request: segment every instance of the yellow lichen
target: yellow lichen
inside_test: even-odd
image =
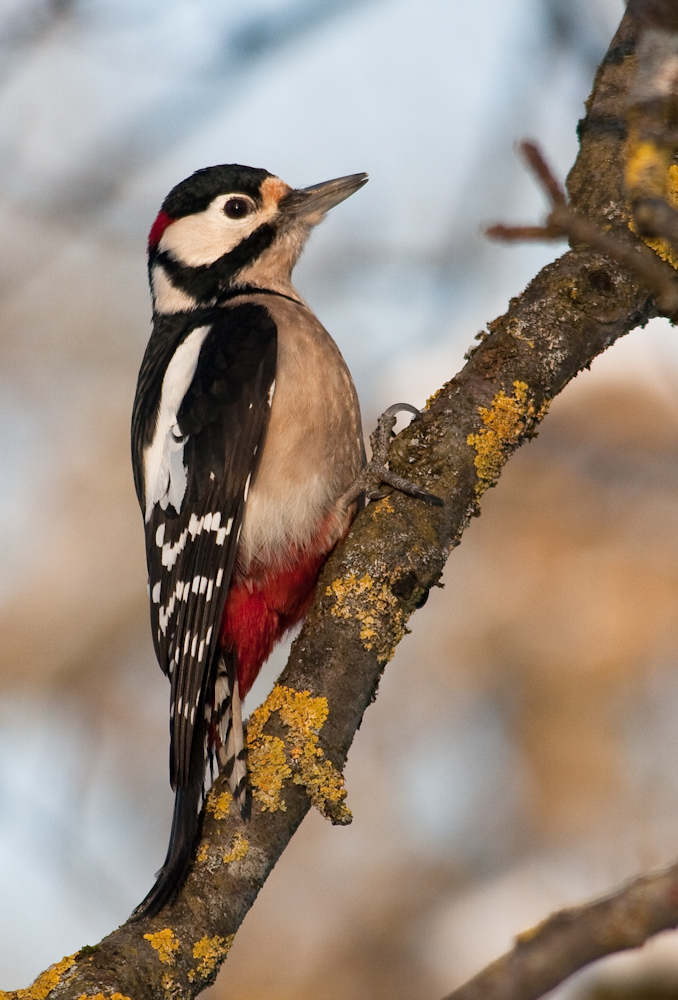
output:
[[[234,838],[232,846],[230,851],[223,854],[223,863],[227,864],[244,859],[249,849],[249,841],[239,833]]]
[[[335,579],[327,588],[326,595],[335,597],[335,603],[330,610],[334,617],[347,619],[354,618],[361,623],[360,637],[366,650],[372,650],[376,645],[376,652],[380,661],[386,662],[391,658],[395,647],[405,633],[405,615],[396,598],[386,582],[377,583],[368,573],[359,578],[352,571],[347,577]]]
[[[217,935],[211,938],[205,936],[194,944],[193,951],[193,957],[198,960],[197,968],[189,970],[188,978],[192,983],[198,977],[205,980],[214,972],[219,962],[226,956],[232,945],[235,935],[231,934],[224,938]]]
[[[372,513],[373,520],[376,520],[380,516],[384,514],[394,513],[394,508],[388,497],[384,497],[379,501],[375,503],[371,503],[369,508]]]
[[[211,851],[209,844],[202,844],[197,853],[196,858],[198,863],[204,863],[210,861],[212,864],[221,862],[225,864],[229,864],[243,859],[249,851],[249,841],[239,833],[235,835],[230,851],[225,851],[222,849],[219,853],[217,850]]]
[[[159,959],[163,964],[175,964],[175,953],[180,947],[179,942],[174,935],[171,928],[167,927],[158,932],[145,934],[144,939],[148,940],[153,948],[158,952]]]
[[[78,998],[78,1000],[130,1000],[130,998],[118,992],[115,992],[107,996],[104,993],[100,992],[93,995],[81,994]]]
[[[61,961],[55,963],[37,977],[30,987],[11,991],[0,991],[0,1000],[44,1000],[60,983],[63,975],[75,964],[76,954],[64,957]]]
[[[477,450],[474,462],[477,472],[476,492],[479,496],[496,480],[506,459],[508,451],[518,443],[528,424],[535,421],[535,410],[533,402],[528,399],[528,385],[516,380],[513,384],[514,396],[508,396],[502,388],[493,398],[491,408],[480,407],[479,411],[484,427],[476,434],[469,434],[466,443]]]
[[[329,711],[326,697],[312,697],[309,691],[298,692],[277,684],[266,701],[250,717],[247,734],[248,754],[248,766],[253,796],[262,805],[262,811],[285,810],[285,804],[281,794],[283,782],[291,776],[293,782],[304,786],[313,805],[325,816],[336,822],[350,822],[351,815],[344,803],[346,792],[342,775],[324,756],[318,738]],[[284,741],[263,731],[270,717],[277,712],[286,730]]]
[[[625,175],[626,188],[633,197],[666,197],[667,175],[672,158],[672,151],[668,148],[658,144],[652,140],[639,139],[636,133],[631,133],[629,152],[626,160]]]
[[[223,820],[228,816],[233,799],[229,791],[225,790],[218,794],[212,789],[209,794],[207,799],[206,808],[214,816],[216,820]]]
[[[626,165],[626,186],[631,198],[644,197],[660,197],[666,200],[674,209],[678,209],[678,165],[670,162],[671,156],[669,152],[651,142],[639,142],[632,139]],[[678,270],[678,256],[669,243],[659,238],[643,237],[645,243],[674,268]],[[633,232],[637,231],[631,212],[629,227]]]
[[[252,722],[255,715],[263,709],[265,704],[251,716],[248,725],[248,771],[253,794],[262,806],[262,811],[286,811],[286,806],[281,796],[284,781],[292,775],[292,769],[287,761],[284,743],[279,737],[266,734],[251,735]]]
[[[169,998],[179,995],[182,991],[181,986],[176,977],[169,972],[163,972],[161,983],[164,993]]]

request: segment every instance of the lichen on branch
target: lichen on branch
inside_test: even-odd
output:
[[[523,436],[535,422],[537,413],[533,401],[529,398],[527,383],[515,380],[513,384],[513,395],[507,395],[503,388],[495,395],[490,408],[478,407],[483,426],[480,431],[468,435],[467,444],[475,449],[476,454],[474,460],[478,478],[475,489],[479,496],[497,480],[504,464]]]
[[[297,691],[277,684],[263,705],[254,711],[247,726],[248,770],[253,797],[264,811],[286,810],[282,792],[285,781],[291,778],[293,783],[304,787],[312,804],[326,817],[338,824],[351,822],[351,814],[345,804],[346,792],[343,776],[325,756],[319,744],[319,735],[329,713],[327,698],[312,697],[309,691]],[[273,714],[278,714],[285,731],[284,738],[263,731]]]

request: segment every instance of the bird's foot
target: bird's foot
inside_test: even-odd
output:
[[[399,412],[406,411],[413,414],[415,420],[421,417],[420,411],[410,404],[398,403],[391,406],[379,417],[375,431],[370,436],[372,455],[371,459],[354,482],[339,500],[341,505],[347,507],[363,492],[368,500],[377,500],[385,497],[394,489],[420,500],[438,506],[443,506],[444,502],[441,498],[424,490],[405,478],[391,471],[387,466],[389,446],[394,435],[393,430]],[[385,490],[381,487],[385,484],[391,488]]]

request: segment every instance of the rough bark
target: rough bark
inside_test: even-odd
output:
[[[208,802],[197,860],[175,904],[151,920],[127,923],[96,945],[61,963],[21,994],[22,998],[101,996],[190,999],[213,980],[236,932],[272,868],[313,802],[335,822],[347,822],[340,772],[363,713],[374,698],[381,673],[405,631],[406,622],[439,579],[451,549],[458,544],[469,519],[480,512],[481,493],[495,482],[506,459],[535,429],[553,399],[579,371],[616,340],[657,312],[652,300],[635,275],[601,253],[579,245],[542,270],[474,348],[464,369],[436,393],[423,415],[395,440],[390,451],[391,467],[446,500],[441,509],[394,494],[368,507],[358,518],[343,546],[332,556],[322,574],[315,603],[272,698],[250,727],[250,757],[256,796],[251,820],[245,824],[229,810],[224,784],[218,780]],[[627,94],[634,74],[634,25],[626,15],[597,74],[580,133],[581,151],[568,179],[571,206],[627,245],[637,245],[629,228],[623,181]],[[664,905],[633,939],[602,934],[585,954],[584,962],[678,922],[678,898],[673,874],[668,894],[663,881],[645,880],[646,893],[659,892]],[[540,994],[523,986],[515,991],[461,990],[454,997],[532,997]],[[578,935],[569,915],[536,934],[531,946],[534,959],[547,931]],[[560,977],[576,967],[572,961],[556,964]],[[539,991],[560,980],[537,978]]]

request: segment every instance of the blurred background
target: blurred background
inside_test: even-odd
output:
[[[148,623],[142,526],[132,487],[127,433],[136,375],[150,329],[144,240],[166,191],[198,167],[228,161],[265,167],[297,187],[367,169],[370,185],[333,212],[314,236],[297,271],[297,285],[338,342],[356,379],[368,431],[384,407],[399,399],[419,404],[460,367],[471,340],[562,246],[501,247],[482,238],[484,223],[538,221],[544,204],[513,152],[516,138],[537,137],[562,177],[576,155],[575,129],[596,68],[623,12],[622,0],[253,0],[1,0],[0,25],[0,987],[24,987],[43,967],[114,929],[144,895],[165,855],[172,804],[167,775],[168,689],[154,660]],[[678,353],[668,324],[657,322],[618,343],[556,401],[539,437],[516,454],[448,563],[444,584],[414,618],[356,739],[346,771],[353,826],[337,829],[311,814],[282,858],[243,927],[209,998],[436,1000],[508,947],[514,935],[554,909],[604,891],[639,870],[673,860],[678,842],[678,405]],[[636,954],[598,964],[556,995],[579,1000],[678,996],[678,944],[669,933]],[[285,660],[276,653],[248,701],[249,710],[264,697]]]

